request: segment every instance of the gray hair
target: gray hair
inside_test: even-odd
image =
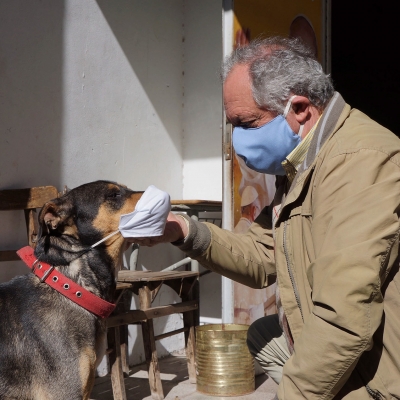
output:
[[[320,109],[324,108],[334,94],[334,89],[329,75],[325,74],[320,64],[315,58],[311,49],[307,47],[297,38],[270,37],[266,39],[257,39],[252,41],[247,45],[240,47],[227,57],[222,66],[221,76],[223,83],[235,65],[240,64],[249,65],[249,72],[251,80],[253,97],[258,106],[279,114],[283,113],[286,104],[291,95],[299,95],[307,97],[314,106]]]

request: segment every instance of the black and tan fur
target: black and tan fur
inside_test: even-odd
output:
[[[0,285],[0,400],[69,400],[88,399],[93,386],[96,366],[100,362],[105,350],[104,346],[105,322],[74,303],[38,279],[35,275],[29,273]],[[44,205],[39,215],[41,229],[35,253],[40,260],[56,266],[59,271],[88,290],[110,302],[114,302],[115,282],[115,272],[119,266],[122,252],[125,246],[123,237],[119,233],[88,252],[83,251],[117,229],[120,215],[133,211],[141,193],[111,182],[98,181],[80,186]]]

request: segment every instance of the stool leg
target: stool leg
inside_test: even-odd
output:
[[[120,336],[121,358],[121,364],[123,373],[128,376],[129,375],[129,371],[128,350],[128,336],[129,338],[128,330],[128,326],[123,324],[120,328]]]
[[[129,338],[128,329],[128,325],[122,325],[119,327],[120,333],[121,357],[121,361],[122,369],[123,373],[127,376],[129,375],[129,367],[128,344],[128,336]],[[122,296],[122,298],[118,304],[118,312],[122,312],[129,311],[131,307],[132,296],[132,292],[128,291],[125,291]]]
[[[154,335],[153,319],[149,319],[141,322],[145,354],[148,370],[150,390],[153,399],[158,400],[163,400],[164,396],[161,381],[159,366]],[[139,290],[140,309],[145,310],[151,307],[151,292],[147,286],[145,286]]]
[[[199,306],[198,309],[191,311],[183,313],[183,317],[184,327],[187,327],[189,329],[185,333],[185,345],[187,361],[188,368],[189,382],[192,383],[196,383],[195,351],[195,326],[199,325]],[[183,301],[188,300],[196,299],[199,305],[199,285],[198,281],[196,281],[190,293],[182,298]]]
[[[124,377],[122,369],[121,353],[120,336],[120,331],[119,327],[109,328],[108,335],[108,341],[109,347],[114,351],[110,354],[109,358],[111,373],[111,380],[112,384],[113,396],[114,400],[127,400],[124,381]]]
[[[195,355],[195,328],[191,321],[194,320],[192,316],[193,312],[187,312],[183,314],[184,325],[189,327],[189,331],[185,331],[185,345],[187,361],[188,368],[189,382],[192,383],[196,383]]]

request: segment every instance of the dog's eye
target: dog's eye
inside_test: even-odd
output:
[[[117,198],[121,197],[121,193],[119,192],[113,192],[107,195],[107,197],[111,199]]]

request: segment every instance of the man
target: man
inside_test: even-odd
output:
[[[261,211],[260,206],[259,196],[257,190],[252,186],[246,186],[243,190],[241,197],[241,217],[234,229],[234,233],[245,233],[249,228]]]
[[[399,265],[400,141],[396,136],[357,110],[351,108],[333,88],[330,80],[312,54],[294,39],[269,38],[237,49],[223,65],[224,104],[228,120],[234,125],[233,142],[236,151],[250,168],[277,176],[277,191],[273,203],[263,210],[246,234],[237,235],[210,224],[196,222],[182,215],[169,215],[164,235],[155,240],[148,238],[138,241],[151,246],[157,242],[172,242],[207,268],[252,287],[261,289],[277,280],[279,319],[275,316],[262,317],[250,327],[248,337],[249,349],[265,370],[279,384],[277,399],[400,399],[400,282]]]

